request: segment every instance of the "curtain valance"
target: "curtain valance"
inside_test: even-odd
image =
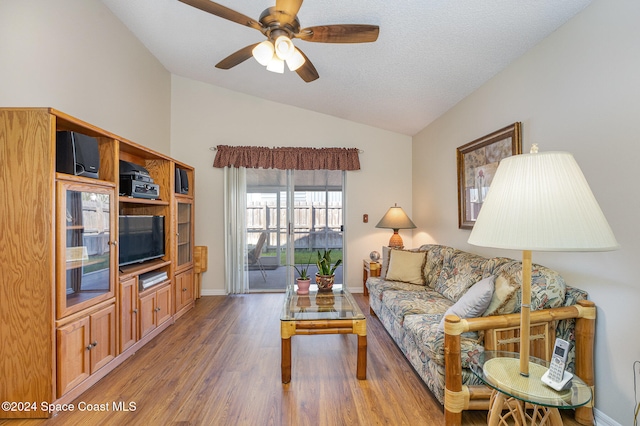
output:
[[[259,168],[289,170],[360,170],[358,148],[319,148],[297,147],[276,147],[272,148],[251,146],[236,146],[218,145],[216,155],[213,166],[218,168],[231,167]]]

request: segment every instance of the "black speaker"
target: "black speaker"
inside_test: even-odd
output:
[[[98,175],[100,159],[97,139],[80,133],[68,131],[58,131],[56,137],[56,172],[88,177],[98,179]]]
[[[188,194],[189,190],[189,184],[188,180],[187,171],[183,169],[176,168],[175,173],[175,192],[182,194]]]

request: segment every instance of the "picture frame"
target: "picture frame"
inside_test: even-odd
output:
[[[458,182],[458,228],[463,229],[472,229],[487,193],[500,161],[504,158],[522,153],[521,126],[519,121],[501,129],[461,146],[456,149]]]

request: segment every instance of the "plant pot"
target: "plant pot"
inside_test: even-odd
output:
[[[332,288],[334,283],[335,275],[322,275],[316,274],[316,282],[318,286],[318,291],[332,291]]]
[[[310,279],[303,280],[301,279],[297,279],[297,285],[298,287],[297,294],[308,294],[309,292],[310,283]]]
[[[300,308],[300,312],[304,312],[307,308],[311,307],[311,301],[310,296],[303,296],[305,297],[301,297],[297,298],[296,306]]]
[[[321,294],[317,295],[315,300],[318,307],[332,307],[335,303],[335,298],[333,292],[324,292]]]

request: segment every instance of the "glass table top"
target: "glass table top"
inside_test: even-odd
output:
[[[549,362],[538,358],[530,357],[529,370],[529,377],[525,377],[520,374],[519,353],[500,351],[486,351],[471,358],[470,367],[472,371],[483,383],[504,394],[535,405],[559,408],[574,408],[584,405],[592,399],[592,389],[583,381],[574,374],[571,388],[561,391],[556,391],[542,382],[541,378],[548,369]]]
[[[336,284],[331,291],[318,291],[317,285],[311,285],[309,294],[303,295],[297,294],[297,286],[290,286],[287,290],[280,319],[283,321],[344,320],[352,320],[365,319],[364,315],[348,290],[341,285]]]

